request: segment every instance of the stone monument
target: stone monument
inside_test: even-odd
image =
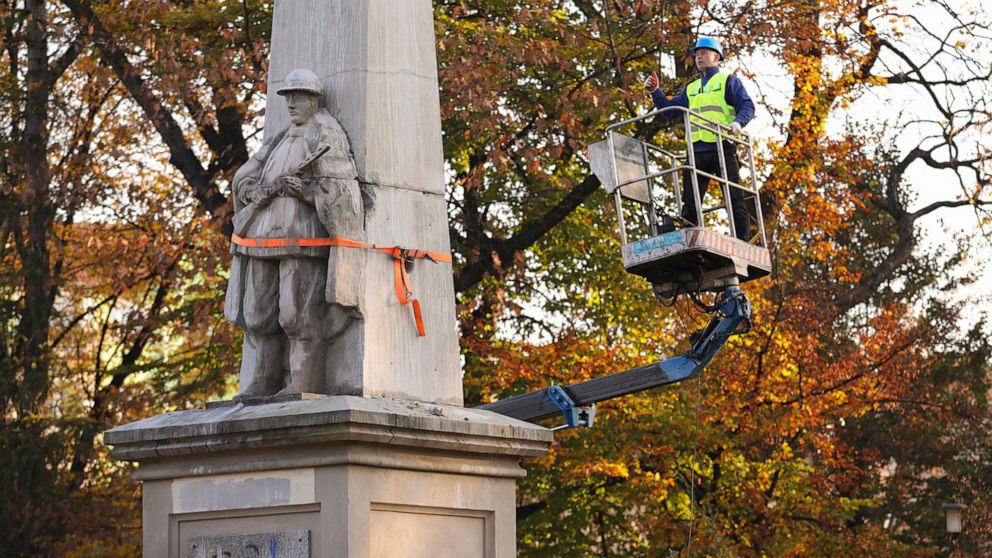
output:
[[[364,210],[356,169],[345,132],[335,118],[318,104],[324,88],[318,76],[307,69],[293,70],[276,93],[285,97],[292,124],[269,136],[259,152],[238,170],[233,180],[235,206],[231,273],[225,305],[225,315],[245,331],[241,398],[310,393],[363,393],[350,372],[360,368],[356,361],[360,353],[360,330],[363,318],[365,257],[359,245],[365,242]],[[349,239],[353,246],[331,246],[332,239]]]
[[[439,104],[431,1],[423,0],[279,0],[275,3],[264,145],[234,177],[235,234],[232,240],[233,263],[224,313],[245,331],[240,394],[232,401],[209,403],[206,409],[171,413],[115,428],[104,435],[113,457],[140,463],[134,478],[143,481],[144,556],[148,558],[313,557],[507,558],[515,555],[515,479],[524,475],[519,458],[543,454],[552,440],[549,430],[489,412],[463,408],[444,190]]]

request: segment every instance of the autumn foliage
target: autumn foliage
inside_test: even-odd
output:
[[[979,302],[990,293],[970,255],[988,247],[990,75],[988,14],[926,0],[915,2],[805,0],[773,3],[663,0],[434,1],[451,232],[468,405],[615,372],[678,354],[707,318],[685,300],[668,309],[654,301],[647,283],[622,271],[612,204],[590,173],[584,152],[608,124],[649,110],[641,81],[662,52],[678,55],[678,75],[661,86],[672,93],[693,78],[685,53],[700,29],[723,40],[731,56],[725,65],[746,80],[769,136],[760,138],[763,208],[775,265],[773,276],[744,286],[757,316],[752,332],[732,339],[698,381],[601,404],[595,429],[560,433],[550,455],[530,462],[517,494],[520,556],[980,556],[992,553],[992,433],[989,331]],[[260,140],[272,1],[7,0],[0,3],[0,406],[0,538],[4,556],[139,556],[141,487],[129,480],[129,465],[109,461],[99,433],[115,425],[233,393],[240,337],[220,313],[228,261],[229,178]],[[973,234],[940,244],[923,242],[937,215],[964,215],[980,224]],[[953,542],[943,532],[941,502],[968,503],[965,534]],[[654,121],[636,132],[657,142],[675,142],[677,129]],[[753,59],[782,74],[785,90],[763,89]]]

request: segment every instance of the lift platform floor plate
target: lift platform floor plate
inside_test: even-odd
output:
[[[630,272],[644,277],[654,284],[660,284],[684,282],[686,278],[711,277],[715,271],[729,268],[731,275],[736,274],[741,283],[769,275],[771,270],[771,259],[767,249],[703,228],[685,228],[624,245],[622,251],[624,267]],[[717,283],[713,285],[695,285],[700,290],[722,289],[724,285]]]

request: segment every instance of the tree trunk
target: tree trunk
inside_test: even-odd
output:
[[[46,2],[42,0],[27,0],[26,51],[28,60],[20,164],[26,187],[25,203],[26,227],[20,249],[23,268],[24,301],[23,314],[19,326],[19,344],[21,348],[23,382],[19,392],[19,403],[25,411],[36,411],[47,398],[49,382],[49,367],[47,346],[53,303],[53,280],[50,270],[51,253],[47,241],[54,222],[54,211],[50,196],[49,170],[47,158],[50,77],[48,65],[48,48]]]

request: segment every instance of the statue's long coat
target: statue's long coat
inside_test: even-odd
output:
[[[331,148],[302,174],[306,202],[281,195],[262,205],[245,202],[245,194],[257,188],[270,188],[275,185],[262,183],[262,175],[267,161],[288,132],[289,126],[265,141],[261,149],[238,170],[233,181],[235,204],[234,235],[251,239],[280,238],[317,238],[340,237],[360,242],[365,242],[364,212],[357,172],[346,133],[336,119],[325,109],[320,109],[305,125],[305,142],[308,155],[317,151],[323,143]],[[365,250],[347,247],[305,247],[293,246],[270,248],[244,247],[232,243],[232,265],[225,303],[225,316],[243,328],[242,306],[245,284],[243,280],[248,257],[275,259],[298,257],[322,258],[328,261],[326,297],[327,302],[349,308],[355,317],[361,317],[364,294]]]

